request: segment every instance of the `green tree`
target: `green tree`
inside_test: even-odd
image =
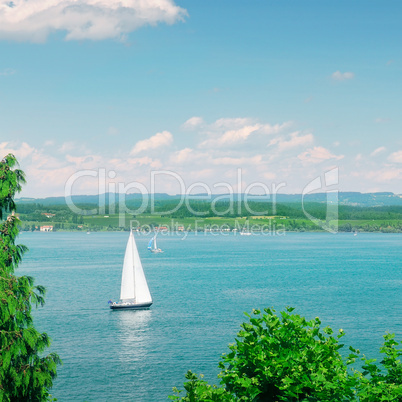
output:
[[[394,340],[394,334],[384,334],[384,344],[379,351],[385,356],[381,362],[381,367],[377,366],[375,359],[369,359],[364,356],[362,359],[364,372],[354,371],[359,378],[357,393],[360,401],[364,402],[391,401],[402,401],[402,364],[400,359],[402,355],[402,350],[396,347],[401,344]]]
[[[344,346],[338,342],[345,334],[341,329],[335,337],[331,328],[320,329],[321,322],[318,318],[308,321],[303,317],[292,313],[294,308],[288,308],[277,316],[273,309],[265,309],[263,314],[258,310],[253,310],[248,322],[243,323],[234,344],[229,345],[230,352],[223,355],[219,364],[221,371],[219,375],[221,387],[212,386],[190,371],[186,375],[184,390],[174,389],[175,395],[168,397],[172,400],[190,402],[201,401],[286,401],[291,402],[308,401],[312,402],[347,401],[373,402],[378,401],[402,401],[402,365],[400,359],[402,352],[391,334],[384,335],[385,341],[381,351],[385,356],[381,363],[381,368],[372,361],[363,356],[363,373],[350,367],[359,357],[359,351],[351,347],[346,362],[338,351]]]
[[[34,278],[27,276],[17,277],[14,273],[27,249],[26,246],[15,244],[19,229],[20,222],[15,213],[16,206],[14,200],[15,194],[21,190],[21,186],[25,181],[24,173],[20,170],[15,168],[17,161],[13,155],[9,154],[0,163],[0,308],[0,401],[43,401],[52,399],[49,391],[56,376],[56,366],[61,363],[58,355],[54,353],[44,356],[45,349],[50,346],[50,339],[46,333],[39,333],[34,327],[31,313],[32,305],[39,306],[44,304],[45,289],[41,286],[34,286]],[[4,217],[6,213],[11,213],[5,220]]]
[[[272,309],[265,309],[265,314],[261,314],[259,310],[254,310],[249,323],[242,324],[242,330],[238,333],[239,341],[229,347],[231,352],[223,357],[220,367],[222,371],[220,375],[223,384],[230,390],[238,396],[247,399],[251,393],[256,401],[282,400],[291,401],[299,401],[307,398],[311,401],[324,401],[343,400],[351,395],[350,381],[354,379],[348,376],[347,369],[338,350],[343,346],[338,343],[344,334],[341,330],[336,337],[332,336],[333,331],[328,327],[320,330],[321,321],[317,318],[310,321],[296,314],[291,314],[294,308],[288,308],[278,317]]]

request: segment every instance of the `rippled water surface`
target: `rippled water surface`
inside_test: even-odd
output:
[[[217,365],[220,355],[227,351],[227,345],[233,341],[246,312],[256,308],[273,307],[278,311],[288,305],[296,307],[296,312],[310,318],[319,316],[323,322],[336,330],[343,328],[346,333],[344,343],[360,348],[366,355],[376,357],[385,331],[393,332],[402,340],[402,234],[341,234],[293,233],[282,236],[189,235],[184,241],[179,235],[160,236],[158,245],[166,251],[162,254],[148,254],[147,245],[150,236],[137,236],[137,244],[154,301],[152,309],[140,311],[110,311],[107,301],[119,297],[122,264],[128,233],[22,233],[18,241],[30,248],[16,274],[34,276],[37,283],[47,287],[46,306],[35,312],[35,325],[53,338],[52,348],[63,360],[52,394],[60,401],[166,401],[173,386],[182,386],[187,369],[204,374],[209,382],[216,383]]]

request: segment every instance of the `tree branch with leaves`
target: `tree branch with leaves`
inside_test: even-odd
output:
[[[45,288],[41,286],[35,286],[33,277],[26,276],[17,277],[14,272],[22,260],[24,253],[28,250],[26,246],[15,244],[19,231],[20,221],[15,214],[16,208],[14,197],[20,191],[25,181],[25,175],[21,170],[17,169],[18,163],[14,155],[9,154],[0,163],[0,312],[0,401],[40,401],[51,400],[50,390],[57,375],[56,367],[61,361],[57,354],[53,353],[43,357],[44,352],[50,345],[50,339],[47,334],[38,332],[34,327],[32,313],[32,304],[36,307],[44,305]],[[2,220],[8,214],[7,218]]]
[[[330,327],[321,328],[321,322],[318,317],[308,321],[302,316],[293,313],[294,308],[289,307],[277,315],[274,309],[254,310],[250,315],[246,314],[250,321],[243,323],[234,343],[229,346],[229,353],[223,355],[219,363],[220,373],[220,387],[209,384],[191,371],[187,372],[183,390],[173,388],[175,395],[170,396],[170,400],[187,402],[208,401],[299,402],[304,401],[314,402],[353,401],[359,402],[402,401],[402,351],[391,333],[384,335],[384,344],[380,350],[384,357],[378,366],[375,359],[360,357],[360,350],[349,347],[349,355],[344,359],[340,352],[344,345],[340,341],[346,333],[340,329],[336,335]],[[352,366],[356,361],[363,362],[363,373]]]

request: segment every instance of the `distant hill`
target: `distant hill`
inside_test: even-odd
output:
[[[389,192],[367,193],[353,192],[340,192],[338,195],[339,205],[346,205],[367,207],[380,206],[402,206],[402,195],[399,195]],[[316,194],[310,194],[305,197],[305,200],[311,202],[326,202],[327,193],[318,193]],[[301,202],[301,195],[281,195],[277,197],[277,202]]]
[[[106,193],[99,195],[75,195],[71,197],[74,204],[79,205],[83,205],[87,204],[94,205],[98,205],[102,206],[106,204],[118,202],[119,195],[114,193]],[[58,197],[34,198],[16,198],[16,203],[36,203],[44,205],[65,205],[67,204],[66,200],[64,196]],[[154,194],[154,198],[158,200],[166,200],[177,199],[181,197],[179,195],[175,196],[176,195],[171,196],[167,194],[161,193]],[[125,200],[141,200],[142,196],[139,194],[125,194]]]
[[[355,192],[339,192],[338,197],[339,205],[347,205],[367,207],[382,206],[402,206],[402,195],[395,194],[391,192],[365,193]],[[72,196],[73,203],[77,205],[87,205],[89,204],[102,206],[106,204],[113,204],[119,202],[119,195],[112,193],[97,195],[78,195]],[[33,198],[17,198],[16,203],[37,203],[45,206],[50,205],[66,205],[65,197],[61,196],[59,197]],[[302,199],[302,194],[276,194],[276,203],[300,203]],[[229,194],[216,194],[209,196],[206,194],[195,194],[187,197],[191,199],[208,200],[219,198],[222,201],[231,199]],[[243,199],[258,201],[273,201],[272,197],[265,195],[255,195],[235,194],[233,196],[235,200]],[[327,199],[327,193],[307,194],[304,199],[305,202],[312,202],[325,203]],[[181,195],[170,195],[163,193],[156,193],[152,195],[156,201],[173,200],[181,199]],[[139,194],[128,194],[120,198],[129,201],[141,200],[142,196]]]

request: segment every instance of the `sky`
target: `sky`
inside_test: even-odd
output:
[[[252,0],[16,0],[0,2],[0,157],[13,152],[28,177],[21,196],[39,198],[67,194],[95,194],[104,190],[188,193],[239,191],[301,193],[318,177],[322,178],[319,191],[331,190],[368,192],[387,191],[402,194],[402,116],[401,112],[402,72],[402,3],[398,0],[385,2],[366,0],[327,2],[319,0],[292,1]],[[335,171],[338,179],[325,186],[325,173]]]

